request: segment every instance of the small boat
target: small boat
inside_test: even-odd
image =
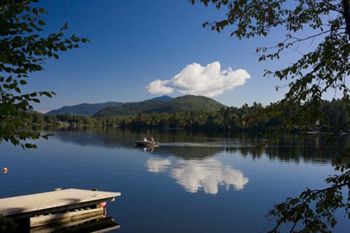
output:
[[[149,148],[152,148],[159,147],[159,142],[154,140],[152,136],[151,139],[152,140],[147,140],[147,138],[143,139],[144,140],[139,140],[135,141],[137,146]]]

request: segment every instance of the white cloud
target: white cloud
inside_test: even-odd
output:
[[[250,74],[246,70],[242,69],[232,70],[232,67],[222,70],[219,62],[216,61],[205,66],[195,63],[187,65],[180,73],[168,80],[156,80],[150,83],[146,88],[149,93],[154,94],[170,94],[176,91],[182,94],[201,95],[211,97],[222,94],[226,91],[231,90],[236,87],[242,85],[250,78]]]
[[[170,93],[174,92],[174,88],[173,88],[166,86],[168,82],[169,81],[156,80],[152,82],[145,88],[147,89],[149,93],[154,94],[172,94]]]
[[[219,161],[214,159],[194,160],[178,160],[174,163],[172,163],[167,159],[162,160],[158,159],[148,159],[146,165],[149,172],[165,172],[167,169],[171,177],[175,179],[177,183],[184,187],[185,190],[192,193],[195,193],[202,189],[206,193],[217,194],[220,186],[225,186],[227,190],[232,186],[236,190],[242,190],[249,180],[240,170],[236,170],[229,166],[225,166]]]

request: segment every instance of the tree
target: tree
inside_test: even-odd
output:
[[[43,66],[47,58],[59,59],[59,52],[78,48],[80,44],[88,42],[87,38],[81,38],[75,35],[65,36],[65,33],[68,28],[68,24],[64,24],[57,32],[49,34],[43,33],[43,28],[45,24],[43,17],[47,14],[46,10],[41,7],[35,5],[39,0],[2,0],[0,3],[0,103],[0,138],[10,142],[15,145],[21,145],[26,148],[36,147],[30,143],[22,143],[27,139],[36,139],[40,137],[39,134],[25,129],[29,118],[29,113],[32,109],[32,104],[40,102],[40,96],[52,97],[55,93],[48,91],[40,91],[29,93],[22,93],[22,87],[27,84],[29,75],[34,72],[38,72],[44,70]]]
[[[329,90],[340,91],[345,99],[349,99],[349,88],[346,84],[350,71],[350,17],[349,0],[296,0],[292,1],[282,0],[190,0],[191,4],[201,3],[206,6],[213,5],[218,9],[224,10],[226,13],[223,19],[213,22],[205,22],[203,26],[217,32],[227,29],[231,31],[231,36],[241,39],[259,36],[267,37],[274,28],[283,28],[287,33],[286,37],[276,44],[266,47],[260,47],[256,50],[259,55],[259,61],[276,60],[287,50],[293,49],[300,53],[300,57],[293,63],[280,70],[266,70],[264,74],[283,80],[289,81],[287,92],[284,99],[279,103],[282,108],[296,103],[311,107],[305,112],[296,111],[289,119],[297,119],[299,114],[304,113],[310,123],[319,119],[321,98]],[[276,225],[270,232],[279,232],[282,226],[292,222],[290,232],[329,232],[329,226],[333,227],[336,223],[334,216],[334,210],[341,208],[345,210],[350,219],[350,174],[349,151],[345,151],[334,167],[342,174],[330,177],[326,180],[329,186],[319,190],[306,190],[295,198],[289,198],[283,203],[279,204],[269,213],[270,217],[276,217]],[[308,49],[299,51],[303,47]]]

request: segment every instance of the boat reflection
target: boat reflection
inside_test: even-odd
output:
[[[169,159],[153,158],[147,160],[145,165],[148,171],[156,173],[165,172],[169,173],[170,177],[171,177],[188,192],[192,193],[196,193],[202,190],[206,193],[211,194],[218,194],[220,186],[224,186],[228,191],[232,186],[235,191],[241,190],[248,184],[249,178],[245,177],[242,171],[235,169],[230,166],[223,165],[221,161],[212,158],[208,158],[200,160],[195,159],[187,160],[176,158]]]
[[[155,150],[159,147],[144,147],[142,148],[144,152],[154,152],[154,150]]]

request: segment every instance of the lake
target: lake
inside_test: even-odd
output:
[[[7,166],[10,172],[0,175],[0,196],[4,197],[50,191],[56,188],[79,188],[121,192],[122,196],[114,202],[108,203],[109,214],[121,225],[117,232],[244,232],[265,232],[272,226],[265,216],[274,205],[289,196],[295,196],[307,187],[312,188],[321,188],[325,186],[324,180],[328,175],[335,174],[331,164],[336,155],[334,148],[325,148],[324,145],[331,144],[341,148],[348,144],[346,136],[331,143],[319,135],[309,135],[305,137],[296,136],[284,139],[281,143],[267,145],[265,138],[241,134],[229,137],[215,135],[176,133],[138,133],[116,130],[59,130],[47,140],[37,140],[38,150],[24,150],[6,143],[0,144],[0,167]],[[161,142],[161,147],[152,151],[135,147],[134,141],[145,136],[152,136]],[[344,213],[338,212],[339,223],[333,232],[348,232],[350,224],[344,217]]]

